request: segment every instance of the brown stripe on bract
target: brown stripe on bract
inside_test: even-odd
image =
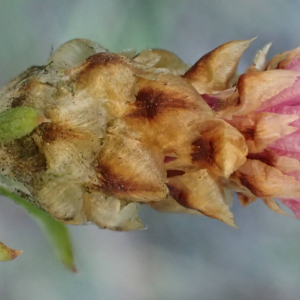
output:
[[[208,120],[200,124],[194,132],[198,133],[198,137],[192,141],[188,147],[179,151],[176,151],[177,159],[168,163],[166,167],[171,170],[178,169],[187,172],[193,172],[200,169],[207,169],[211,172],[219,176],[227,177],[245,162],[245,157],[247,154],[247,149],[245,141],[239,132],[223,120],[213,119],[215,120]],[[227,153],[231,153],[230,157]]]
[[[214,160],[214,152],[212,143],[204,138],[205,137],[201,137],[192,143],[192,150],[191,155],[193,163],[194,162],[199,163],[202,165],[209,165],[213,164]]]
[[[174,110],[187,109],[189,105],[182,100],[184,99],[178,99],[176,93],[172,94],[167,94],[163,91],[156,91],[155,89],[147,88],[139,91],[136,97],[136,102],[134,103],[137,108],[136,110],[128,115],[130,117],[138,117],[147,118],[150,120],[155,118],[157,114],[162,113],[167,113],[168,110]]]
[[[263,190],[258,184],[257,186],[257,181],[252,178],[253,177],[246,175],[248,174],[239,173],[239,179],[242,185],[251,191],[251,193],[252,193],[258,197],[268,197],[272,195],[268,195],[268,193]]]
[[[240,201],[243,206],[246,206],[251,203],[258,199],[258,197],[252,194],[251,191],[241,184],[240,180],[237,177],[235,173],[231,175],[229,179],[225,180],[226,179],[222,178],[222,185],[228,189],[233,190],[231,191],[236,191],[238,197]]]
[[[250,153],[247,155],[247,159],[252,159],[259,160],[264,163],[268,165],[269,166],[274,167],[276,166],[277,156],[274,151],[273,151],[269,149],[265,149],[263,152],[257,153]]]
[[[104,66],[108,64],[117,64],[121,63],[128,62],[130,61],[124,57],[117,54],[106,52],[101,52],[103,53],[98,53],[91,56],[87,59],[81,67],[83,67],[85,71],[89,71],[88,70],[86,67],[87,65],[89,69],[90,68],[96,65],[102,65]]]
[[[184,175],[185,173],[185,172],[181,170],[167,170],[167,178],[168,178]]]
[[[99,189],[109,194],[121,199],[128,199],[136,201],[155,201],[163,199],[167,194],[167,189],[164,183],[166,174],[163,165],[163,159],[161,156],[161,161],[138,141],[128,137],[119,132],[114,133],[108,133],[104,142],[104,146],[98,157],[97,164],[95,169],[99,180]]]
[[[85,133],[84,134],[79,131],[74,129],[75,128],[67,128],[65,124],[59,125],[61,124],[49,123],[44,123],[39,126],[39,128],[38,132],[42,137],[44,141],[49,143],[58,140],[71,140],[75,138],[81,138],[87,135],[89,134]]]
[[[292,158],[285,156],[281,156],[276,153],[272,150],[268,148],[265,149],[265,150],[259,153],[249,153],[247,157],[247,159],[254,159],[259,160],[269,166],[274,167],[281,171],[284,174],[296,171],[300,171],[300,164],[298,160],[294,158]]]
[[[233,116],[231,120],[226,120],[226,122],[237,129],[244,137],[246,141],[250,141],[249,140],[253,141],[255,136],[255,121],[256,115],[252,113],[249,114],[244,116]]]
[[[151,148],[156,147],[164,154],[180,151],[186,152],[191,142],[197,137],[197,133],[196,129],[198,124],[213,117],[213,112],[193,87],[183,79],[170,74],[158,76],[157,80],[150,80],[139,77],[139,90],[135,102],[130,104],[124,120],[130,130],[136,133],[140,140]]]
[[[135,100],[133,111],[128,114],[127,117],[134,118],[146,118],[150,120],[154,119],[158,114],[165,115],[172,111],[195,110],[199,107],[198,103],[190,101],[193,99],[187,99],[188,95],[184,95],[185,93],[178,88],[169,86],[168,87],[166,82],[162,83],[148,80],[146,83],[144,79],[142,80],[143,84],[140,83],[140,88]]]
[[[85,90],[93,97],[105,102],[105,106],[107,107],[109,112],[112,117],[122,117],[126,110],[129,103],[133,103],[138,90],[137,80],[136,75],[140,72],[129,59],[113,53],[99,53],[88,58],[84,64],[77,68],[68,71],[75,80],[76,89],[79,91]]]
[[[208,121],[200,125],[198,131],[199,129],[200,138],[193,142],[191,146],[191,157],[193,162],[200,168],[207,168],[212,172],[220,176],[227,177],[240,166],[245,162],[245,156],[247,153],[247,149],[245,141],[238,131],[225,122],[226,121],[216,119]],[[227,153],[231,153],[230,157]]]
[[[186,208],[191,208],[190,205],[188,198],[189,200],[189,192],[187,188],[179,181],[175,181],[174,179],[166,185],[168,186],[170,196],[177,201],[177,203]]]
[[[102,185],[98,188],[102,190],[109,195],[122,196],[123,194],[135,192],[141,190],[141,186],[139,186],[136,182],[126,179],[126,176],[122,176],[122,174],[118,174],[117,170],[116,169],[114,173],[114,168],[111,166],[105,166],[105,164],[99,164],[96,168],[96,172],[98,173],[98,177]]]
[[[162,188],[150,182],[141,177],[140,178],[134,178],[134,173],[129,171],[130,166],[128,164],[128,171],[126,174],[124,170],[119,170],[118,167],[111,164],[103,165],[99,164],[95,169],[98,175],[99,182],[99,186],[97,186],[97,189],[103,192],[107,195],[112,195],[120,199],[145,202],[149,201],[162,200],[166,195]]]
[[[67,75],[68,73],[76,75],[76,81],[79,86],[83,84],[88,86],[89,84],[93,82],[93,78],[94,72],[98,72],[101,70],[107,70],[112,66],[123,68],[127,68],[134,72],[138,72],[138,69],[134,67],[133,63],[125,57],[117,54],[107,52],[98,53],[93,55],[86,60],[80,67],[72,69],[66,71]],[[115,76],[118,76],[117,72]]]

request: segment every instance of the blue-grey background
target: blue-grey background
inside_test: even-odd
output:
[[[35,222],[24,211],[2,196],[0,206],[0,240],[12,247],[24,250],[23,254],[14,261],[0,264],[0,300],[75,300],[79,299],[128,300],[176,299],[255,300],[300,299],[300,221],[273,213],[259,201],[244,209],[237,201],[233,207],[238,230],[206,217],[162,214],[146,208],[142,209],[141,216],[148,229],[140,232],[118,233],[102,230],[94,226],[70,227],[74,245],[76,262],[79,274],[75,275],[64,269],[54,257],[51,248]],[[255,54],[255,50],[270,42],[274,42],[269,56],[296,47],[300,44],[300,2],[289,0],[228,0],[224,1],[188,0],[184,1],[168,0],[121,1],[89,0],[0,0],[0,85],[4,85],[10,79],[32,65],[44,64],[50,55],[51,50],[68,40],[79,37],[91,39],[114,51],[134,47],[138,50],[154,47],[172,50],[188,63],[192,63],[218,45],[234,39],[246,39],[259,36],[246,52],[241,62],[241,69],[245,68]]]

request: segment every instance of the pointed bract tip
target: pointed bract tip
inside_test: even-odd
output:
[[[18,257],[22,252],[22,250],[17,250],[9,248],[9,247],[4,244],[0,242],[0,261],[10,261]]]
[[[232,218],[224,220],[222,220],[224,223],[228,225],[237,229],[238,229],[238,228],[233,217]]]
[[[267,55],[268,52],[273,43],[271,42],[267,44],[262,48],[263,53]]]

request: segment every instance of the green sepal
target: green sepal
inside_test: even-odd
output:
[[[0,143],[6,143],[22,137],[27,135],[33,131],[35,127],[36,127],[43,122],[47,120],[40,111],[30,107],[21,106],[4,111],[0,113]]]

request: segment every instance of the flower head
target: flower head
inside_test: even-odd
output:
[[[299,135],[300,97],[299,49],[274,57],[266,66],[266,57],[270,44],[258,52],[252,65],[240,77],[237,73],[237,65],[242,54],[253,40],[233,41],[222,45],[205,55],[191,67],[187,65],[173,53],[165,50],[146,50],[136,55],[130,51],[118,54],[109,52],[98,44],[91,41],[77,39],[64,44],[52,56],[45,67],[32,67],[1,90],[0,111],[4,115],[12,115],[17,108],[31,109],[44,117],[43,121],[34,123],[29,130],[2,141],[0,162],[2,177],[17,182],[24,189],[14,188],[15,193],[24,194],[33,199],[35,204],[61,222],[72,224],[96,223],[99,227],[117,230],[135,230],[143,227],[137,215],[139,204],[145,204],[162,211],[202,214],[235,226],[233,215],[230,211],[232,200],[231,190],[236,191],[243,204],[247,204],[261,197],[272,210],[281,211],[272,198],[278,198],[298,215],[300,196],[300,140]]]

